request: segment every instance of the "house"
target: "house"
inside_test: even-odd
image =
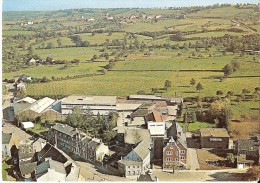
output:
[[[27,90],[26,89],[26,84],[23,82],[21,82],[17,84],[16,87],[16,91],[20,91],[19,92]]]
[[[200,138],[201,148],[215,148],[228,149],[229,147],[229,139],[230,137],[226,129],[224,128],[203,128],[201,129],[200,130]]]
[[[30,82],[32,79],[32,77],[28,75],[24,74],[21,74],[23,75],[13,76],[14,82],[15,83],[17,83],[21,81],[25,82],[29,80]]]
[[[35,168],[34,177],[35,180],[41,182],[50,181],[65,182],[66,180],[67,173],[65,167],[63,163],[50,159],[48,159],[40,164]]]
[[[235,142],[235,151],[236,155],[242,157],[239,159],[248,160],[253,160],[255,164],[259,164],[259,139],[256,137],[252,137],[249,139],[239,139],[236,141]],[[245,155],[245,159],[244,157]]]
[[[34,127],[34,123],[30,122],[21,122],[21,128],[24,129],[33,128]]]
[[[92,112],[94,116],[97,116],[98,114],[103,115],[107,115],[111,112],[116,112],[117,110],[116,101],[117,103],[117,97],[115,96],[85,96],[75,95],[71,95],[61,101],[61,111],[63,115],[68,115],[66,114],[72,113],[74,107],[78,107],[85,112]]]
[[[94,18],[90,18],[86,20],[89,22],[94,22],[96,20]]]
[[[34,58],[30,58],[27,62],[27,64],[30,64],[28,65],[32,64],[36,64],[36,60]]]
[[[141,169],[142,163],[138,161],[135,161],[123,159],[118,161],[118,169],[122,176],[127,177],[131,176],[135,176],[140,175],[141,171]]]
[[[11,157],[11,149],[12,145],[11,143],[12,133],[3,133],[2,131],[2,153],[3,157]]]
[[[248,168],[253,166],[255,162],[253,161],[255,160],[251,160],[247,159],[246,155],[245,154],[241,154],[237,156],[237,168],[239,169],[244,168]]]
[[[108,146],[104,145],[104,144],[100,139],[88,137],[86,134],[74,128],[64,124],[61,124],[57,123],[49,130],[48,135],[48,140],[52,145],[56,145],[59,148],[65,151],[67,151],[79,156],[91,162],[92,163],[102,162],[105,155],[105,154],[109,154],[109,151]]]
[[[134,127],[145,125],[145,117],[149,112],[147,107],[145,107],[141,106],[141,107],[137,109],[137,110],[130,114],[130,121],[128,123],[127,122],[125,126],[136,126]]]
[[[36,100],[30,97],[24,97],[26,98],[18,99],[16,97],[13,103],[14,113],[17,114],[18,112],[23,110],[28,107],[35,102],[36,102]]]
[[[43,111],[41,113],[41,119],[44,120],[52,121],[59,120],[64,120],[66,116],[62,115],[61,110],[61,102],[63,99],[60,100],[58,100],[53,103]]]
[[[26,23],[29,25],[31,25],[35,23],[30,21]]]
[[[141,125],[139,126],[143,125],[143,122],[139,123],[131,123],[131,120],[130,115],[139,108],[142,104],[138,103],[137,104],[135,103],[118,103],[116,104],[118,116],[117,121],[117,126],[121,126],[136,125],[136,126]]]
[[[88,144],[88,160],[94,164],[96,163],[96,161],[102,162],[105,155],[110,153],[109,152],[108,146],[104,145],[104,144],[101,139],[93,138]]]
[[[36,162],[33,162],[33,157],[35,153],[35,148],[34,150],[33,145],[25,144],[23,144],[18,147],[18,159],[19,171],[20,177],[21,177],[25,180],[31,180],[31,174],[34,170],[37,164]]]
[[[159,112],[155,111],[154,111],[150,113],[145,116],[146,123],[147,122],[163,122],[163,118],[161,114]]]
[[[151,132],[147,129],[129,128],[124,130],[124,144],[127,146],[135,145],[144,140],[145,141],[146,141],[150,144],[154,143],[152,141],[152,139],[150,133]]]
[[[182,144],[178,139],[176,140],[172,139],[174,138],[172,136],[171,138],[164,148],[163,149],[163,170],[171,170],[180,167],[186,167],[187,163],[186,164],[187,154],[187,148],[186,144]]]
[[[147,124],[147,129],[149,129],[151,136],[152,137],[163,137],[167,134],[165,133],[166,131],[166,123],[164,122],[157,122],[149,121]]]
[[[146,172],[150,167],[151,155],[152,147],[150,143],[144,140],[143,140],[131,151],[124,157],[123,156],[123,160],[128,160],[126,161],[121,161],[121,165],[123,165],[119,167],[119,172],[121,167],[123,166],[124,174],[126,176],[135,175],[139,175],[142,173]],[[135,167],[134,162],[136,162],[136,166]]]

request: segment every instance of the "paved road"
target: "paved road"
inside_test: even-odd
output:
[[[197,159],[197,153],[196,149],[192,148],[188,148],[187,151],[187,168],[191,170],[194,170],[199,169],[200,165],[199,167],[198,157]]]
[[[10,99],[14,97],[12,92],[9,91],[11,91],[15,90],[14,89],[14,88],[12,84],[5,84],[9,93],[5,95],[2,96],[3,103],[2,106],[3,114],[3,118],[10,122],[14,121],[14,114],[12,104],[10,103]]]
[[[91,164],[87,162],[80,161],[76,161],[79,166],[81,167],[80,171],[80,175],[81,175],[87,180],[85,181],[132,181],[132,180],[136,181],[136,178],[134,178],[131,180],[131,178],[128,178],[116,176],[105,174],[104,174],[100,172]]]
[[[162,170],[160,169],[154,169],[153,176],[155,176],[159,178],[159,181],[240,181],[247,169],[239,169],[223,170],[219,170],[201,171],[195,171],[197,170],[191,171],[178,171],[173,174],[173,173],[162,172]]]

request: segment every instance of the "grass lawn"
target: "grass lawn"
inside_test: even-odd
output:
[[[43,132],[47,132],[49,129],[44,127],[40,124],[39,123],[35,123],[33,128],[28,129],[28,131],[31,131],[37,134],[39,134]]]
[[[8,174],[6,170],[7,169],[11,166],[7,165],[5,161],[2,161],[2,175],[3,181],[7,181],[7,174]]]
[[[103,34],[97,33],[96,33],[93,37],[91,33],[84,33],[82,34],[78,34],[82,39],[84,41],[88,41],[92,44],[101,44],[106,42],[106,38],[107,39],[111,42],[112,40],[117,39],[122,40],[124,38],[125,34],[126,33],[111,33],[113,34],[109,36],[108,33],[101,33]]]
[[[211,124],[206,122],[201,122],[197,121],[193,123],[189,123],[188,127],[188,131],[191,131],[189,132],[195,131],[201,128],[211,128],[215,126],[215,124]],[[180,123],[180,124],[183,128],[185,127],[185,123]]]

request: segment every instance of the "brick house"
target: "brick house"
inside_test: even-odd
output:
[[[200,130],[200,138],[201,148],[215,148],[228,149],[229,147],[229,143],[230,137],[226,129],[224,128],[203,128],[201,129]]]
[[[181,142],[172,138],[171,138],[167,144],[163,149],[163,170],[171,170],[175,167],[186,167],[187,149],[186,145],[181,143]]]

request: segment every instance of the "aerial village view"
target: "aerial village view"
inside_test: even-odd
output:
[[[68,182],[81,181],[92,182],[125,181],[129,182],[142,181],[160,182],[169,181],[177,182],[182,181],[259,181],[260,103],[260,51],[259,0],[185,0],[181,1],[169,0],[99,0],[95,1],[87,0],[2,0],[2,110],[1,115],[2,119],[2,168],[1,175],[2,181],[41,181]]]

